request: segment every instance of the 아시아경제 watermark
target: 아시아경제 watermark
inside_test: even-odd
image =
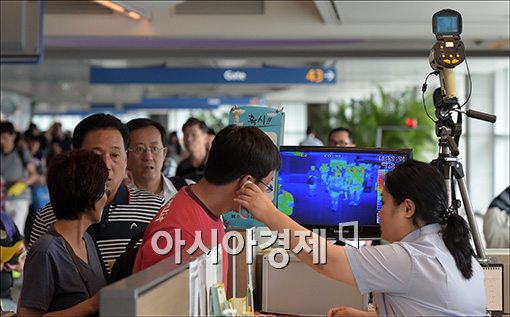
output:
[[[254,236],[254,231],[250,229],[248,235],[245,239],[238,231],[230,231],[225,233],[222,241],[218,241],[219,237],[217,229],[211,229],[210,234],[210,244],[206,245],[203,241],[203,231],[195,231],[193,240],[190,246],[186,248],[186,241],[182,237],[182,232],[179,228],[170,232],[163,230],[156,232],[152,237],[150,242],[153,250],[156,254],[164,256],[173,253],[176,265],[182,263],[182,252],[184,251],[191,255],[199,250],[207,255],[213,250],[213,264],[219,264],[219,259],[218,248],[212,248],[211,246],[221,245],[224,251],[231,255],[239,255],[246,247],[246,260],[247,264],[253,264],[255,249],[258,246],[261,250],[265,250],[273,246],[278,242],[278,247],[272,248],[268,254],[269,263],[275,268],[284,268],[289,264],[290,258],[288,251],[291,251],[297,254],[301,252],[312,253],[314,264],[325,264],[327,259],[326,237],[326,233],[325,229],[317,229],[291,232],[288,228],[280,232],[266,230],[260,232],[260,238],[268,238],[265,242],[259,244],[258,240]],[[295,247],[291,249],[291,238],[296,241]]]

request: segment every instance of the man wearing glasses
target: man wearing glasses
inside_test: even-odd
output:
[[[242,127],[231,125],[220,131],[214,140],[211,147],[203,178],[195,184],[186,187],[175,195],[160,211],[154,218],[147,228],[135,262],[134,273],[151,266],[164,259],[179,252],[184,256],[189,247],[194,246],[199,233],[201,241],[209,250],[213,247],[215,234],[213,230],[217,230],[217,244],[222,242],[225,232],[221,216],[232,210],[239,210],[240,205],[234,201],[237,191],[248,181],[257,185],[263,190],[273,191],[269,185],[281,163],[280,153],[269,137],[259,129],[254,127]],[[223,283],[227,286],[228,258],[228,253],[224,249],[222,253],[223,275]],[[167,247],[167,239],[157,239],[163,235],[170,235],[174,242],[171,250],[164,252],[159,252]],[[179,251],[175,248],[177,232],[181,233],[179,239],[186,241]]]
[[[165,203],[169,201],[177,192],[182,186],[188,185],[195,182],[179,177],[175,177],[171,179],[166,178],[162,172],[167,152],[166,143],[166,132],[163,126],[157,122],[147,118],[140,118],[129,121],[126,125],[129,131],[130,143],[128,150],[127,168],[132,176],[133,185],[138,188],[155,194],[164,199]]]
[[[352,131],[347,128],[343,127],[339,127],[330,131],[328,137],[328,146],[337,147],[355,147],[354,136],[352,132]]]

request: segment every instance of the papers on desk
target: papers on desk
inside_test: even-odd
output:
[[[483,269],[485,277],[485,282],[487,301],[487,310],[492,312],[496,312],[503,311],[503,264],[490,264],[487,266],[483,266]]]
[[[209,315],[212,310],[212,303],[210,299],[211,293],[211,288],[215,285],[221,283],[223,279],[222,270],[222,250],[221,245],[218,247],[214,247],[209,254],[205,254],[190,263],[189,270],[189,281],[190,285],[189,292],[189,312],[190,316],[202,316]],[[214,265],[216,256],[220,262]],[[218,252],[217,256],[215,252]]]

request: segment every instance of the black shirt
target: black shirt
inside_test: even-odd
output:
[[[196,182],[197,182],[203,177],[205,169],[205,162],[197,168],[194,167],[191,163],[191,158],[188,157],[179,164],[176,171],[176,176],[178,176],[195,181]]]

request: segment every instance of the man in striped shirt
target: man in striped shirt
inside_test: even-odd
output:
[[[76,127],[73,134],[73,147],[92,150],[102,157],[108,168],[109,173],[106,185],[107,189],[110,193],[100,223],[90,226],[88,231],[96,243],[101,258],[104,263],[105,276],[108,281],[108,276],[114,262],[125,251],[125,247],[133,236],[145,229],[155,215],[163,205],[162,199],[150,193],[125,186],[122,181],[126,173],[127,159],[126,150],[129,144],[129,133],[125,125],[117,118],[108,114],[99,113],[90,116],[81,121]],[[41,236],[47,231],[56,220],[50,202],[38,212],[30,235],[29,248]]]

